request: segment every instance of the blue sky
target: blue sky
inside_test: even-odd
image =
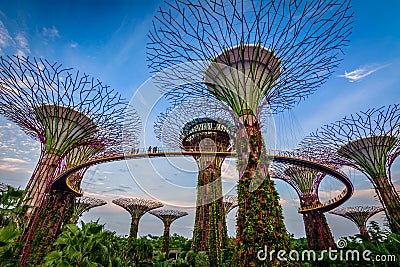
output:
[[[151,76],[145,58],[147,34],[160,1],[26,1],[4,0],[0,2],[0,56],[18,54],[60,62],[67,67],[73,67],[90,75],[118,90],[127,100],[131,99],[136,91]],[[354,18],[353,31],[342,63],[333,76],[316,92],[290,111],[276,117],[277,132],[282,144],[289,146],[301,140],[303,136],[323,125],[339,119],[348,114],[366,109],[400,102],[400,32],[399,1],[359,1],[353,1]],[[151,195],[182,206],[190,206],[195,202],[196,167],[192,159],[155,159],[148,162],[138,160],[105,164],[91,168],[86,175],[82,186],[87,195],[105,199],[109,204],[86,213],[83,217],[84,221],[99,219],[108,228],[120,234],[128,234],[129,224],[129,214],[111,203],[113,198],[136,196],[147,197]],[[25,187],[36,163],[39,152],[39,145],[29,138],[15,125],[0,117],[0,180],[15,186]],[[301,216],[297,213],[298,201],[294,190],[282,182],[277,180],[277,188],[281,196],[287,229],[297,237],[305,235]],[[364,204],[377,205],[371,186],[365,177],[354,171],[349,171],[356,190],[354,197],[345,206]],[[344,235],[352,235],[357,232],[355,227],[344,219],[331,215],[326,216],[336,239]],[[141,222],[139,234],[162,234],[162,222],[146,213]],[[193,209],[187,209],[190,215],[180,219],[172,225],[172,231],[190,237],[194,220]],[[228,193],[234,186],[236,177],[234,160],[228,160],[224,166],[224,190]],[[341,190],[340,186],[328,179],[322,186],[321,197],[335,196],[330,190]],[[395,184],[399,186],[400,164],[398,159],[392,168],[392,176]],[[235,210],[228,217],[228,228],[230,235],[234,235]],[[150,172],[142,166],[150,163],[158,173]],[[178,185],[167,190],[159,181]],[[158,144],[149,133],[146,144]],[[382,221],[382,215],[378,215],[373,219]],[[279,131],[283,128],[288,129],[283,134]]]

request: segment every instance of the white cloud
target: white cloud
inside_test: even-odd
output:
[[[70,44],[70,48],[77,48],[78,47],[78,43],[74,42]]]
[[[350,82],[354,82],[359,81],[359,80],[368,76],[381,69],[388,66],[389,64],[384,65],[372,64],[368,64],[370,65],[365,65],[358,68],[350,72],[344,71],[346,72],[342,75],[338,75],[339,77],[343,77],[348,79]]]
[[[1,20],[0,21],[0,49],[1,51],[1,47],[6,47],[10,45],[13,41],[7,29]]]
[[[44,36],[52,38],[60,37],[58,29],[54,26],[53,26],[50,28],[43,27],[43,28],[42,32]]]
[[[2,158],[1,160],[5,162],[14,163],[27,163],[25,162],[27,161],[16,158]]]

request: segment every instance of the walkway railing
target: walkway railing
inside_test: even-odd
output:
[[[185,150],[181,150],[164,148],[151,147],[146,149],[142,148],[132,149],[129,153],[122,155],[109,155],[93,159],[79,165],[71,167],[58,176],[53,183],[52,189],[60,190],[60,188],[64,188],[64,190],[68,190],[78,195],[82,195],[84,193],[73,186],[69,179],[70,175],[79,170],[88,167],[103,163],[115,161],[134,159],[157,157],[184,156],[212,155],[219,156],[228,157],[237,155],[235,151],[212,151],[204,150],[200,151],[197,147],[185,147]],[[333,177],[342,182],[346,188],[337,196],[324,203],[315,205],[311,205],[299,208],[299,213],[307,213],[313,211],[320,211],[325,212],[333,209],[339,206],[350,198],[355,190],[350,180],[342,171],[320,163],[310,160],[293,157],[288,152],[284,151],[271,150],[267,152],[275,152],[267,155],[269,160],[278,162],[294,164],[295,165],[316,169]]]

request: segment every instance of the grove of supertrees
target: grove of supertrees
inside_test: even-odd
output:
[[[224,203],[222,190],[221,169],[225,156],[217,153],[220,152],[226,152],[233,148],[233,137],[235,133],[233,120],[231,115],[221,103],[215,100],[203,97],[204,98],[195,98],[181,103],[174,108],[170,108],[167,112],[159,115],[154,126],[155,132],[158,138],[164,146],[189,151],[212,152],[208,154],[193,155],[198,167],[197,194],[195,221],[192,243],[193,250],[198,251],[206,251],[209,257],[210,263],[217,265],[221,264],[222,260],[222,249],[224,249],[227,243],[227,232]]]
[[[341,120],[324,126],[309,136],[302,142],[302,146],[311,149],[326,152],[324,161],[352,167],[364,173],[372,184],[383,207],[387,216],[392,233],[400,233],[400,198],[392,182],[390,172],[390,168],[393,162],[400,152],[400,144],[399,140],[400,128],[400,106],[396,104],[387,107],[373,108],[350,115],[345,117]]]
[[[79,218],[84,212],[88,211],[93,208],[96,207],[102,206],[107,204],[107,202],[101,199],[91,197],[83,196],[82,197],[78,197],[75,201],[75,203],[72,216],[71,217],[69,223],[73,224],[77,223]]]
[[[295,189],[300,201],[300,207],[299,211],[304,210],[302,212],[308,247],[310,249],[318,251],[336,247],[335,242],[323,211],[317,210],[309,210],[308,212],[307,207],[313,205],[317,206],[321,204],[319,197],[319,185],[326,176],[327,175],[317,169],[286,163],[279,163],[273,162],[270,167],[270,177],[282,180],[286,182]],[[297,157],[317,161],[311,154],[301,150],[291,153]]]
[[[75,148],[81,146],[97,146],[101,144],[107,147],[109,140],[119,129],[123,119],[126,106],[120,95],[99,81],[84,74],[56,63],[51,63],[43,59],[30,58],[14,56],[14,57],[0,57],[0,113],[7,119],[15,123],[30,136],[41,143],[41,153],[34,172],[29,180],[21,205],[29,206],[25,214],[26,226],[20,237],[20,241],[23,245],[20,261],[20,265],[26,265],[34,240],[40,243],[41,236],[46,232],[40,228],[46,218],[46,213],[54,195],[49,194],[56,175],[63,167],[64,157]]]
[[[137,238],[138,231],[139,227],[139,222],[142,216],[149,211],[164,206],[161,202],[155,200],[139,198],[135,197],[136,198],[121,198],[112,200],[113,203],[123,208],[130,213],[131,217],[130,231],[129,238]]]
[[[238,157],[239,182],[238,187],[239,209],[237,219],[237,244],[235,260],[237,266],[259,265],[256,251],[267,246],[269,250],[288,249],[289,237],[284,224],[278,194],[268,174],[268,165],[259,120],[260,113],[264,105],[269,105],[272,111],[277,112],[289,108],[319,88],[330,76],[341,61],[342,48],[347,45],[349,35],[351,31],[352,13],[349,1],[325,1],[321,0],[305,1],[254,1],[250,0],[206,1],[176,1],[167,2],[158,12],[153,22],[153,29],[149,32],[148,55],[149,66],[156,72],[162,71],[168,75],[158,76],[159,88],[171,95],[170,99],[177,103],[195,96],[212,96],[225,103],[236,116],[237,132],[236,149]],[[191,84],[178,90],[174,88],[177,80]],[[274,259],[270,264],[280,265],[285,264]],[[201,81],[192,79],[203,74]]]
[[[169,250],[169,246],[170,228],[171,224],[176,220],[184,216],[188,215],[188,213],[183,211],[177,210],[158,209],[160,210],[153,210],[149,212],[151,214],[162,220],[162,221],[164,225],[164,231],[163,235],[162,252],[166,253],[166,256],[168,256]]]
[[[384,211],[384,208],[380,206],[353,206],[355,207],[350,207],[338,208],[334,210],[329,212],[329,213],[341,216],[350,220],[354,222],[359,230],[361,235],[363,235],[365,238],[370,239],[370,236],[367,230],[366,224],[368,220],[369,219],[376,214],[382,211]]]

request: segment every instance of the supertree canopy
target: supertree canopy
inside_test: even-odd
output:
[[[70,221],[70,223],[77,223],[78,220],[81,215],[85,212],[95,207],[97,207],[102,206],[107,204],[107,202],[101,199],[90,197],[83,196],[76,199],[74,207],[74,212],[72,217]]]
[[[225,195],[224,198],[224,200],[225,214],[228,215],[230,211],[237,207],[238,205],[238,200],[237,196],[231,195]]]
[[[230,0],[226,1],[182,1],[176,0],[165,4],[158,12],[149,35],[148,54],[149,65],[156,72],[163,71],[168,68],[167,74],[159,77],[160,88],[174,95],[174,82],[178,80],[193,83],[184,90],[178,90],[173,99],[178,102],[197,95],[211,95],[226,103],[239,118],[244,125],[238,133],[238,144],[243,138],[248,145],[240,145],[237,149],[240,178],[238,187],[239,209],[237,221],[237,265],[243,266],[260,264],[256,257],[256,251],[267,246],[269,250],[287,248],[289,238],[283,223],[282,212],[278,201],[279,197],[267,173],[267,163],[261,163],[265,160],[261,155],[263,144],[258,121],[258,114],[264,104],[268,104],[272,110],[277,111],[288,108],[318,88],[332,73],[341,60],[340,55],[350,33],[352,13],[349,0],[275,1]],[[202,74],[202,81],[192,79]],[[188,62],[192,63],[185,66],[176,66]]]
[[[370,236],[367,230],[366,224],[369,218],[370,218],[374,215],[382,211],[384,211],[384,207],[374,206],[354,206],[356,207],[351,207],[339,208],[329,212],[329,213],[341,216],[350,220],[354,222],[357,226],[359,230],[361,235],[365,236],[366,238],[370,239]]]
[[[399,155],[400,149],[399,135],[400,133],[400,110],[399,105],[391,105],[391,106],[371,109],[348,116],[339,121],[322,127],[308,137],[302,142],[302,146],[315,150],[324,150],[325,161],[350,166],[363,172],[368,178],[373,185],[381,203],[385,210],[392,232],[396,233],[400,233],[400,198],[391,180],[390,172],[390,168],[395,158]]]
[[[151,210],[162,207],[163,205],[161,202],[154,200],[139,198],[120,198],[112,201],[115,204],[123,208],[130,213],[131,217],[131,221],[130,232],[129,238],[137,238],[138,229],[139,225],[140,218],[146,213]]]
[[[177,210],[170,210],[158,209],[160,210],[155,210],[148,212],[151,214],[157,217],[164,222],[164,232],[163,237],[162,252],[166,252],[168,257],[169,249],[169,243],[170,229],[170,225],[176,220],[184,216],[188,215],[188,213],[183,211]]]
[[[212,99],[211,98],[195,98],[182,103],[174,108],[169,109],[167,113],[163,113],[158,117],[154,127],[157,136],[163,144],[171,147],[180,148],[186,151],[215,152],[223,152],[231,150],[233,147],[235,130],[233,120],[231,115],[223,106],[220,102]],[[227,238],[227,230],[222,190],[221,173],[221,167],[224,160],[225,156],[212,153],[208,154],[193,155],[198,167],[197,198],[195,221],[192,243],[193,250],[198,251],[206,251],[209,257],[210,263],[217,265],[222,263],[222,249],[226,246]]]
[[[24,197],[25,203],[30,206],[26,214],[28,225],[27,232],[21,235],[21,241],[30,244],[24,249],[20,264],[26,264],[26,257],[29,253],[40,220],[46,206],[46,196],[49,191],[54,178],[59,169],[63,156],[75,147],[105,142],[109,137],[122,122],[126,105],[118,93],[88,75],[65,68],[61,64],[48,62],[42,59],[19,57],[0,57],[0,113],[18,125],[28,134],[41,143],[41,152],[38,164],[30,179],[26,188],[26,193]]]
[[[9,187],[10,186],[4,183],[0,183],[0,192],[6,192],[8,189]]]

